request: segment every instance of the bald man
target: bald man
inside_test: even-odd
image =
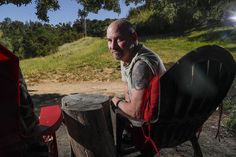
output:
[[[117,146],[120,150],[120,139],[124,127],[130,124],[126,125],[127,122],[134,126],[138,124],[132,120],[137,119],[143,121],[148,121],[156,119],[158,110],[157,111],[159,92],[159,87],[158,85],[160,76],[164,74],[165,70],[163,63],[157,54],[148,49],[143,45],[138,42],[138,38],[137,34],[131,24],[127,21],[123,19],[119,19],[111,23],[107,29],[107,37],[108,47],[112,55],[116,60],[120,61],[121,67],[121,73],[122,79],[125,83],[125,98],[123,99],[116,96],[112,98],[113,105],[117,108],[127,116],[126,118],[122,117],[117,119],[118,123],[116,134],[117,134]],[[155,83],[156,88],[151,87]],[[134,140],[137,137],[133,137]],[[130,130],[131,128],[127,129]]]

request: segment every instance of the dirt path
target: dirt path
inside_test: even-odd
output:
[[[60,83],[56,83],[50,82],[42,83],[35,85],[29,87],[30,90],[32,90],[32,94],[37,94],[54,93],[63,94],[82,93],[98,93],[102,94],[113,95],[117,93],[120,94],[123,90],[122,84],[124,84],[120,81],[115,81],[117,82],[82,82],[66,83],[64,82]]]
[[[61,98],[66,95],[76,93],[94,93],[108,95],[112,96],[115,95],[122,95],[123,87],[122,82],[85,82],[63,83],[53,83],[47,82],[27,87],[28,88],[36,105],[51,104],[60,102]],[[218,113],[216,111],[209,119],[205,124],[199,140],[203,153],[204,157],[236,157],[236,139],[233,135],[226,131],[226,130],[222,125],[221,130],[221,141],[214,138],[216,134],[218,117]],[[162,149],[161,152],[162,157],[187,157],[192,156],[193,152],[191,144],[187,142],[175,148],[167,149]],[[70,157],[70,148],[68,143],[66,130],[64,125],[62,125],[57,132],[57,136],[59,151],[59,157]],[[131,156],[129,157],[134,157],[135,155]]]

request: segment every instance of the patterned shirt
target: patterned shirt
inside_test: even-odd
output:
[[[121,60],[121,70],[122,80],[126,82],[127,82],[129,95],[132,96],[131,89],[135,88],[136,81],[133,76],[134,71],[133,69],[136,63],[141,60],[142,61],[146,63],[150,69],[153,78],[150,82],[149,85],[147,94],[145,100],[143,100],[147,102],[144,102],[145,105],[141,107],[141,114],[144,120],[148,120],[153,119],[154,115],[155,117],[157,116],[153,114],[157,112],[152,110],[156,109],[158,103],[159,99],[157,99],[159,92],[159,87],[157,83],[157,79],[155,78],[158,78],[158,84],[159,82],[159,78],[164,74],[166,70],[163,63],[158,55],[151,51],[141,44],[140,43],[137,47],[137,52],[136,54],[130,63],[131,64],[125,65]],[[155,80],[156,89],[154,90],[156,91],[155,96],[152,96],[153,98],[156,97],[155,101],[150,101],[151,94],[153,94],[154,93],[150,90],[154,91],[151,86],[153,81],[152,80]],[[154,107],[150,107],[152,106],[156,106]],[[149,113],[154,113],[152,114]]]

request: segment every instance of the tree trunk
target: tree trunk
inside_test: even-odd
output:
[[[83,23],[84,27],[84,37],[88,36],[87,35],[87,27],[86,18],[85,16],[83,20],[84,24]]]
[[[109,101],[109,96],[96,95],[80,94],[75,95],[71,95],[67,96],[62,99],[62,108],[68,133],[71,146],[73,152],[76,157],[115,157],[115,150],[113,140],[108,128],[107,123],[108,121],[110,124]]]

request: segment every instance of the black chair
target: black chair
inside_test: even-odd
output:
[[[151,139],[155,142],[155,146],[159,149],[163,148],[174,147],[187,141],[191,141],[194,151],[194,156],[203,157],[196,135],[204,123],[222,102],[223,99],[226,95],[234,79],[236,71],[236,65],[232,56],[228,51],[221,47],[214,45],[212,46],[203,46],[189,53],[183,57],[166,72],[160,79],[160,99],[158,109],[158,117],[156,121],[150,124],[151,128],[150,132],[145,131],[147,135],[150,133]]]

